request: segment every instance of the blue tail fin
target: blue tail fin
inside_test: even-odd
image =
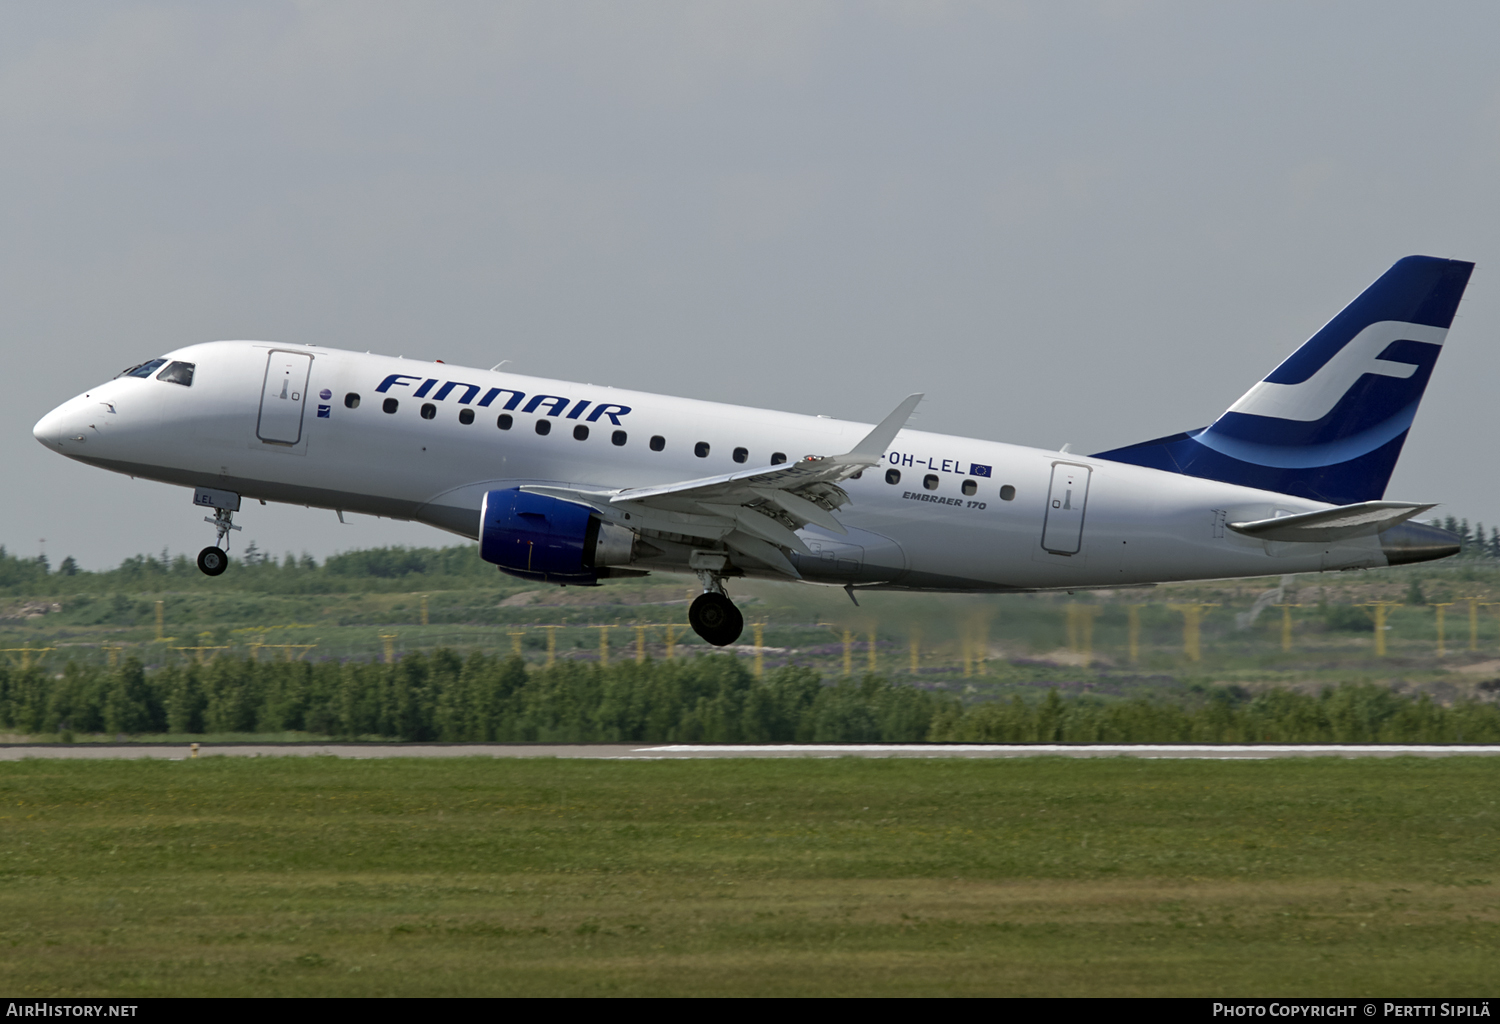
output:
[[[1208,427],[1096,454],[1100,458],[1273,491],[1341,505],[1379,499],[1384,493],[1474,264],[1417,255],[1402,259]]]

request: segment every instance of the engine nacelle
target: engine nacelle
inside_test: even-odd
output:
[[[607,566],[627,564],[633,559],[635,532],[604,522],[586,506],[513,488],[486,492],[482,508],[479,536],[481,557],[511,575],[530,580],[563,584],[590,585],[611,574]]]

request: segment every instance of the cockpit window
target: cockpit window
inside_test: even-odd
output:
[[[157,375],[157,379],[186,386],[192,386],[195,364],[181,361],[173,361]]]
[[[133,377],[148,378],[167,362],[164,358],[159,358],[133,366],[121,372],[117,377]]]

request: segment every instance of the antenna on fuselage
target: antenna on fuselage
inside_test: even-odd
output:
[[[501,361],[491,368],[490,372],[495,372],[501,367],[512,361],[508,359],[506,359]]]

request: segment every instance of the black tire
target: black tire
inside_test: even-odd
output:
[[[740,636],[743,630],[743,617],[735,605],[726,596],[708,591],[695,599],[689,609],[689,620],[693,630],[709,644],[720,647],[734,643]]]
[[[219,576],[226,570],[229,560],[227,554],[216,546],[212,546],[202,549],[197,557],[197,566],[206,576]]]

